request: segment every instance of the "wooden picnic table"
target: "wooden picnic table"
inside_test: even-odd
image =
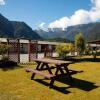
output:
[[[71,73],[74,71],[68,69],[68,65],[74,63],[71,61],[67,61],[57,60],[45,58],[43,59],[33,59],[33,62],[34,60],[37,64],[36,69],[32,69],[26,68],[27,73],[28,72],[32,72],[31,80],[32,79],[33,79],[36,73],[37,74],[38,74],[45,77],[46,78],[47,78],[51,79],[50,83],[50,87],[52,87],[54,83],[54,81],[57,80],[55,79],[59,77],[59,78],[64,76],[68,76],[66,77],[69,78],[71,81],[72,79]],[[43,73],[43,70],[46,70],[50,73],[48,74]],[[51,70],[54,69],[55,69],[55,72]]]
[[[58,60],[52,59],[44,58],[42,59],[33,59],[33,61],[44,63],[53,64],[59,65],[66,64],[72,64],[73,62],[72,61],[68,61]]]

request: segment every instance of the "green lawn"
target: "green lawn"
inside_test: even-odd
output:
[[[24,67],[18,68],[9,69],[5,70],[0,68],[0,100],[100,100],[100,66],[100,62],[96,62],[86,61],[85,62],[81,62],[70,65],[70,69],[74,69],[79,71],[83,71],[83,72],[73,75],[74,81],[73,83],[68,82],[68,80],[63,80],[55,81],[54,86],[55,84],[55,88],[53,89],[49,89],[47,86],[49,82],[49,80],[41,80],[33,81],[35,80],[30,80],[31,73],[27,73],[24,71]],[[43,77],[36,76],[37,79],[39,79]],[[36,66],[28,66],[33,68]]]

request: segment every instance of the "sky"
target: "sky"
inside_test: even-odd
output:
[[[0,0],[0,13],[6,17],[10,20],[15,21],[23,21],[29,25],[32,29],[43,28],[41,29],[52,28],[61,28],[63,29],[68,27],[69,26],[81,24],[87,24],[87,23],[100,21],[100,0]]]

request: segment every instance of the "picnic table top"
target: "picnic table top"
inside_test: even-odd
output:
[[[73,62],[72,61],[68,61],[58,60],[47,58],[41,58],[43,59],[37,58],[39,59],[33,59],[33,61],[41,62],[43,63],[54,64],[59,65],[66,64],[64,65],[68,64],[72,64]]]

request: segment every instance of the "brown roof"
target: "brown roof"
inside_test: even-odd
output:
[[[88,42],[88,43],[99,44],[100,44],[100,40],[96,40],[92,41]]]

